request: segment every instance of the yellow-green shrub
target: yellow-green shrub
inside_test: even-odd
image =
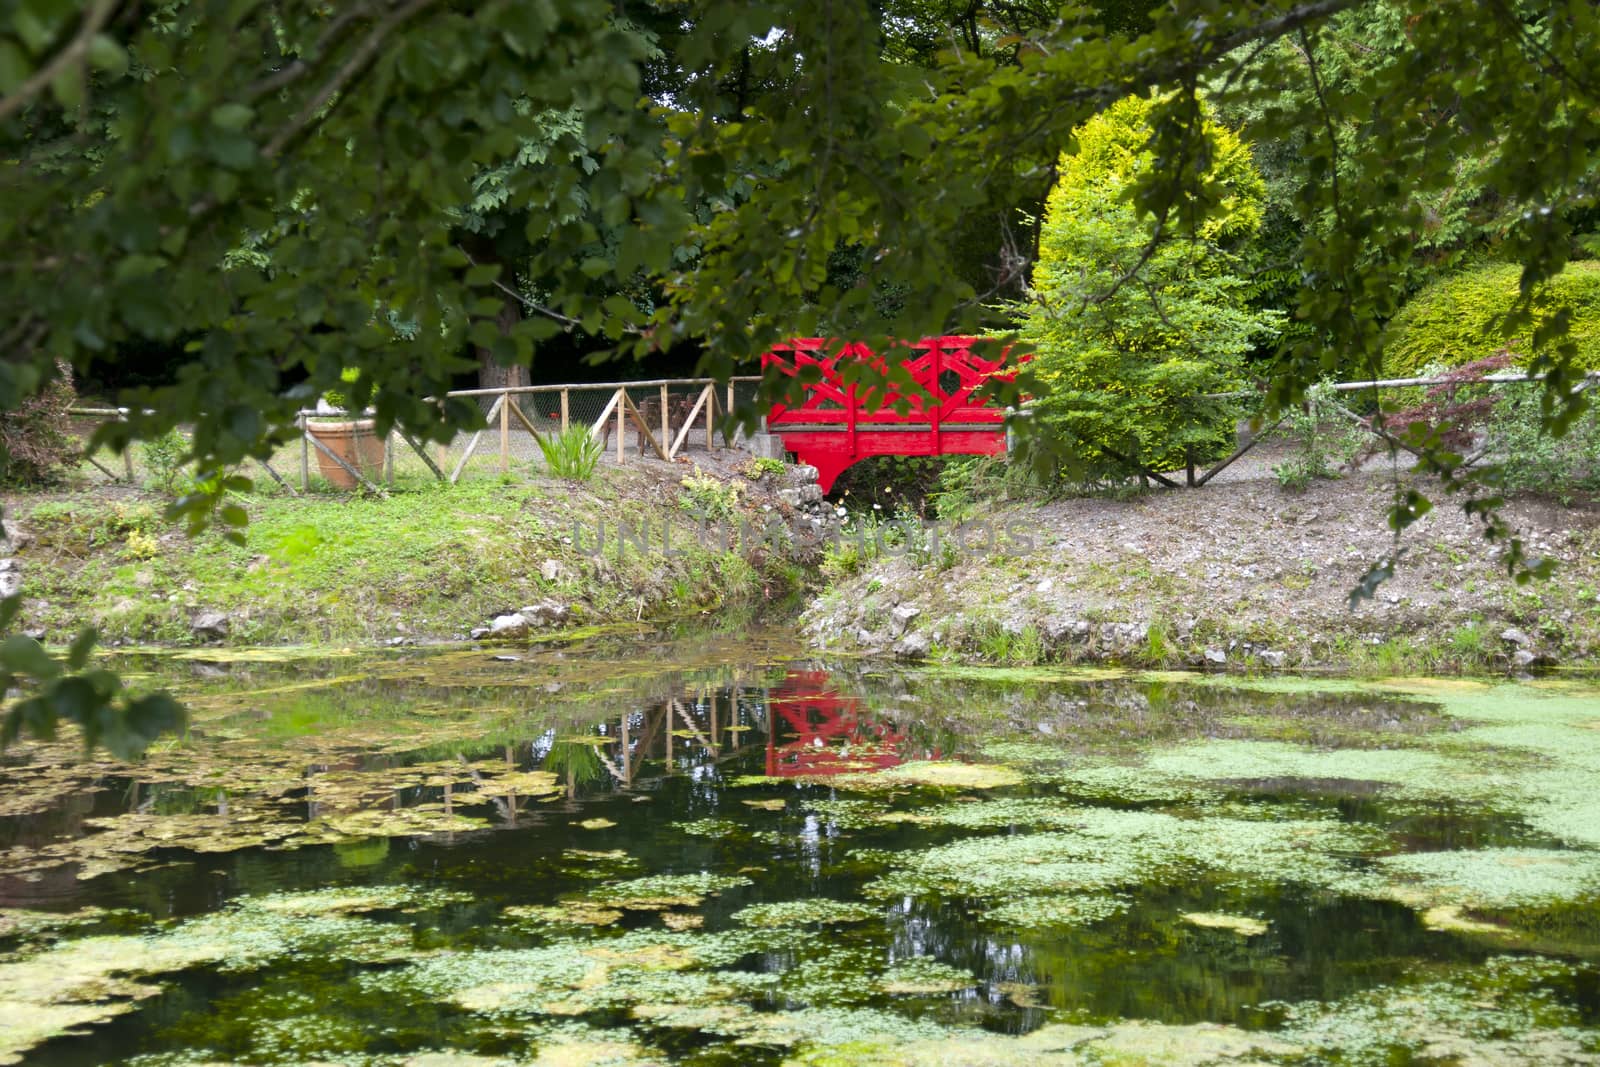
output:
[[[1165,244],[1144,256],[1155,229],[1154,218],[1137,210],[1130,193],[1157,164],[1149,147],[1154,101],[1130,96],[1075,130],[1075,151],[1061,156],[1059,181],[1049,196],[1033,283],[1034,297],[1021,332],[1037,353],[1030,367],[1041,393],[1036,406],[1042,427],[1067,468],[1083,478],[1126,476],[1140,469],[1168,470],[1221,453],[1232,444],[1235,414],[1230,404],[1202,397],[1236,388],[1251,345],[1275,329],[1280,316],[1251,307],[1248,253],[1262,220],[1265,186],[1238,135],[1209,120],[1202,125],[1207,143],[1204,204],[1179,204],[1168,221]],[[1138,263],[1135,277],[1124,277]]]
[[[1519,300],[1520,267],[1510,264],[1490,264],[1443,278],[1419,291],[1388,326],[1384,355],[1384,374],[1390,377],[1412,377],[1433,365],[1454,367],[1490,356],[1508,345],[1523,364],[1535,355],[1530,343],[1535,328],[1561,307],[1571,307],[1572,317],[1567,337],[1577,348],[1576,365],[1586,370],[1600,370],[1600,261],[1573,262],[1554,278],[1540,286],[1535,298],[1533,323],[1508,334],[1501,321]]]

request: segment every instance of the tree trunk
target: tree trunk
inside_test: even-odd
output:
[[[529,369],[521,365],[506,366],[497,362],[489,349],[478,347],[477,352],[479,363],[479,389],[496,389],[529,385]],[[501,334],[508,334],[513,326],[520,320],[520,307],[514,299],[507,297],[498,316]],[[480,405],[485,412],[493,405],[495,397],[480,397]]]

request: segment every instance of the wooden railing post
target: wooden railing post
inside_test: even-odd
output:
[[[569,427],[569,389],[563,388],[560,392],[560,428],[562,433],[565,434]]]
[[[705,394],[706,418],[706,448],[708,452],[713,451],[713,434],[714,410],[716,403],[716,392],[714,383],[706,385]]]
[[[130,445],[124,449],[123,457],[125,470],[128,482],[132,485],[135,476],[132,455],[131,442]],[[119,419],[125,423],[128,421],[126,409],[119,409]]]
[[[671,439],[669,412],[669,387],[665,383],[659,387],[661,410],[661,430],[663,443],[670,443]]]
[[[508,390],[501,393],[500,418],[500,447],[501,469],[503,473],[509,471],[509,457],[510,405],[515,402]]]
[[[623,464],[625,460],[624,449],[626,395],[625,388],[619,387],[616,398],[616,460],[619,465]]]

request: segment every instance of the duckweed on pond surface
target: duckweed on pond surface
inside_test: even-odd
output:
[[[325,659],[154,657],[135,666],[175,686],[194,708],[193,732],[133,766],[81,761],[72,741],[14,749],[0,767],[0,1063],[669,1064],[1600,1064],[1600,687],[1573,680],[1537,683],[1235,681],[1167,675],[931,673],[785,662],[775,642],[526,650],[516,662],[463,650]]]

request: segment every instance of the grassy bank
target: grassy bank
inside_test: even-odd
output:
[[[85,624],[97,625],[106,641],[196,643],[195,619],[213,611],[228,616],[226,640],[236,644],[354,643],[458,637],[492,618],[545,598],[560,602],[573,626],[686,615],[788,592],[802,577],[797,561],[779,546],[701,544],[694,535],[710,496],[721,496],[726,519],[760,522],[769,492],[737,474],[716,486],[685,488],[680,471],[610,470],[583,486],[537,476],[420,486],[379,498],[329,494],[264,494],[241,499],[251,518],[245,547],[234,546],[212,532],[192,539],[162,519],[162,497],[102,489],[47,497],[16,496],[6,502],[7,521],[21,528],[13,550],[23,583],[22,627],[60,641]],[[650,549],[616,544],[617,524],[650,531]],[[602,524],[611,532],[602,555],[594,556],[595,531]],[[672,555],[660,551],[663,526],[668,527]]]

